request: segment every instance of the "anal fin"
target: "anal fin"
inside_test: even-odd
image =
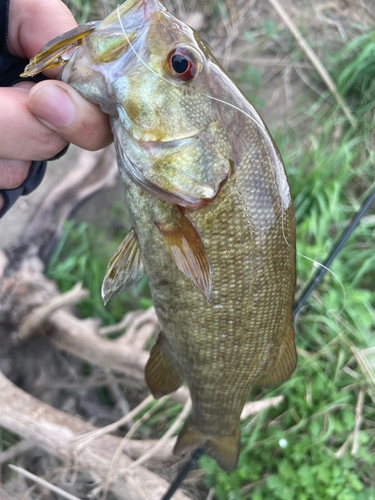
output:
[[[188,419],[180,433],[176,444],[174,448],[174,453],[178,455],[184,454],[198,448],[202,449],[209,455],[215,459],[220,467],[225,471],[231,471],[236,468],[238,460],[240,445],[240,430],[238,426],[230,436],[216,436],[202,433],[193,427]]]
[[[211,267],[209,259],[198,231],[188,217],[176,209],[176,215],[170,223],[166,224],[156,224],[169,251],[177,266],[190,281],[195,288],[199,291],[208,303],[212,285]]]
[[[136,234],[133,227],[124,239],[120,244],[108,265],[106,274],[103,281],[102,290],[102,297],[105,304],[112,298],[120,292],[135,283],[142,277],[144,273],[138,241]]]
[[[165,339],[163,333],[159,333],[157,340],[151,351],[149,359],[146,366],[145,375],[146,381],[154,397],[157,399],[178,389],[182,383],[182,379],[177,372],[172,362],[168,353],[165,348]]]
[[[294,334],[292,324],[289,324],[281,343],[279,351],[272,365],[264,377],[260,382],[262,385],[269,386],[277,386],[289,379],[296,367],[297,359],[296,350],[294,340]]]

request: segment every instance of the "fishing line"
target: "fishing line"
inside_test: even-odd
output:
[[[194,89],[189,89],[190,92],[194,93],[229,106],[248,117],[260,130],[268,143],[273,156],[276,167],[276,182],[275,180],[276,189],[282,185],[279,169],[277,167],[280,161],[274,149],[273,144],[265,128],[262,123],[257,121],[250,115],[240,108],[230,103],[210,95],[202,93]],[[129,46],[139,61],[151,72],[158,78],[180,89],[186,90],[185,88],[165,78],[159,74],[145,62],[143,60],[139,55],[125,32],[120,15],[120,7],[118,4],[117,9],[117,14],[121,28]],[[313,263],[315,267],[320,267],[324,275],[326,271],[333,275],[340,285],[343,291],[344,296],[344,300],[342,308],[336,315],[339,315],[344,310],[346,303],[346,293],[343,284],[336,274],[327,267],[319,262],[304,255],[296,250],[296,254],[305,259]],[[291,248],[291,246],[287,240],[284,229],[284,202],[280,194],[281,206],[281,212],[282,232],[283,238],[288,247]]]
[[[344,231],[339,239],[322,265],[321,264],[322,269],[317,270],[313,277],[300,294],[294,306],[293,310],[294,316],[296,316],[314,289],[319,283],[327,270],[331,272],[328,268],[342,248],[367,211],[375,201],[375,187],[373,190],[363,203],[360,208],[352,219],[346,230]]]

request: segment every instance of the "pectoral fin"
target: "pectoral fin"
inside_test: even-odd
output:
[[[157,399],[178,389],[182,383],[182,380],[176,370],[165,347],[165,339],[163,334],[159,333],[157,340],[151,351],[149,360],[147,362],[145,374],[146,381],[154,397]]]
[[[296,354],[296,350],[294,342],[294,334],[292,324],[290,324],[287,329],[282,340],[278,354],[270,369],[260,383],[266,386],[277,386],[289,379],[296,367],[297,358]]]
[[[82,43],[82,39],[87,35],[93,31],[100,21],[93,21],[77,27],[53,39],[46,44],[42,48],[30,62],[26,67],[24,71],[20,76],[23,77],[30,77],[35,75],[46,69],[54,67],[66,63],[62,58],[62,55]]]
[[[177,266],[190,281],[195,288],[199,291],[208,303],[212,285],[211,267],[209,259],[199,234],[197,230],[187,216],[176,210],[176,216],[170,224],[156,224],[166,244],[169,251]]]
[[[198,448],[204,449],[208,455],[212,456],[217,462],[220,467],[225,471],[231,471],[235,469],[237,464],[240,446],[240,430],[238,426],[232,435],[226,436],[218,436],[203,434],[194,428],[188,419],[178,437],[178,439],[174,449],[175,454],[179,455]]]
[[[137,237],[134,229],[131,229],[119,246],[108,265],[106,274],[103,281],[102,290],[102,297],[105,304],[113,297],[126,288],[138,281],[143,275],[144,271]]]

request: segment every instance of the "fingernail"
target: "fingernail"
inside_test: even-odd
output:
[[[46,85],[35,92],[30,99],[29,106],[31,112],[37,116],[42,122],[55,128],[61,128],[69,125],[75,120],[75,111],[74,106],[67,92],[57,85],[51,85]]]

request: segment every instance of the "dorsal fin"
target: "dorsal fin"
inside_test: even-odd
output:
[[[162,224],[156,224],[166,244],[169,251],[177,266],[190,281],[195,288],[199,291],[208,303],[212,285],[211,267],[209,259],[198,231],[188,217],[180,212],[180,210],[176,209],[176,215],[170,223]]]
[[[133,227],[124,239],[120,244],[108,265],[106,274],[103,281],[102,290],[102,297],[105,304],[113,297],[126,288],[138,281],[143,275],[144,271],[137,237]]]

